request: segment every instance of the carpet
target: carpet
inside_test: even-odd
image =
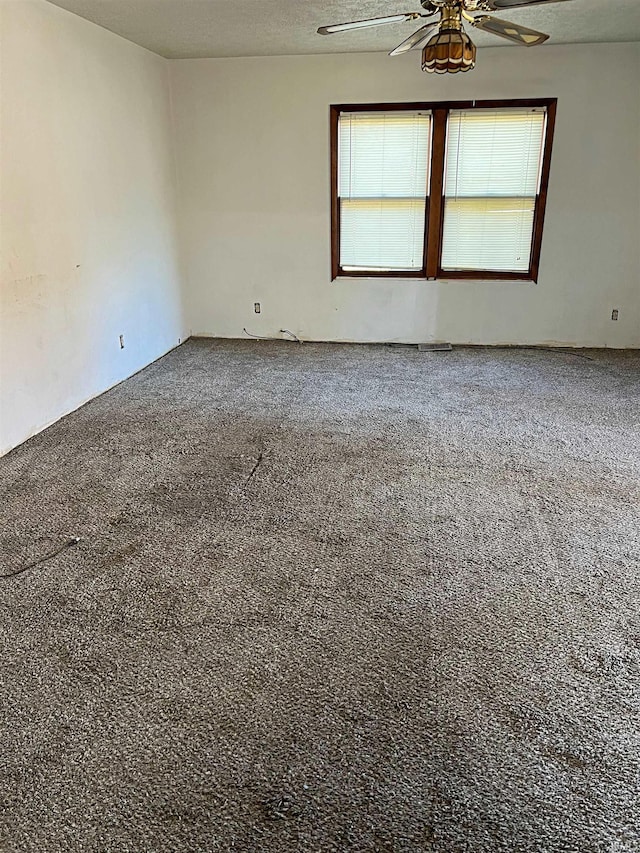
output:
[[[195,339],[49,428],[0,460],[1,554],[0,847],[8,853],[199,851],[406,853],[638,853],[640,844],[640,353],[467,349],[435,354],[377,346]]]

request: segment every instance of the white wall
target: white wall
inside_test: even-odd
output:
[[[1,228],[0,333],[0,453],[8,449],[160,356],[185,336],[180,289],[174,197],[175,165],[172,161],[168,64],[165,60],[67,12],[39,0],[1,0],[1,123],[0,200]],[[125,349],[119,350],[119,334],[125,335]]]
[[[619,347],[640,346],[640,44],[481,49],[476,70],[468,74],[440,78],[421,73],[417,52],[394,60],[379,54],[175,61],[171,67],[177,150],[182,245],[186,263],[189,324],[195,333],[241,337],[243,325],[256,334],[270,335],[285,327],[308,339],[372,341],[448,340],[460,343],[545,343]],[[352,280],[330,282],[328,109],[329,103],[543,97],[560,98],[539,284]],[[263,314],[253,314],[253,302],[262,302]],[[611,309],[620,309],[619,322],[611,322]]]

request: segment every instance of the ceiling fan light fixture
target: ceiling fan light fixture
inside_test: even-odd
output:
[[[441,74],[465,72],[474,68],[476,61],[476,47],[469,36],[462,29],[443,29],[428,41],[422,52],[422,71]]]
[[[476,47],[465,31],[465,22],[475,28],[523,46],[529,47],[542,44],[549,39],[549,35],[497,17],[482,14],[475,16],[471,12],[489,12],[501,8],[516,8],[548,4],[552,2],[570,2],[570,0],[419,0],[424,11],[344,23],[319,28],[317,33],[324,34],[352,29],[359,29],[402,20],[427,19],[427,22],[390,52],[390,56],[398,56],[423,45],[421,66],[423,71],[440,74],[465,72],[474,69],[476,62]],[[432,22],[432,16],[438,17],[437,22]],[[435,29],[437,34],[429,37]]]

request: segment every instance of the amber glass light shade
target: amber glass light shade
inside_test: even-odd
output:
[[[476,47],[467,34],[462,29],[442,29],[428,41],[422,52],[422,71],[443,74],[469,71],[475,66],[476,58]]]

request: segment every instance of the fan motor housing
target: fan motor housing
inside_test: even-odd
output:
[[[420,0],[423,9],[431,14],[443,9],[443,7],[456,8],[462,8],[468,4],[469,0]],[[485,0],[471,0],[471,2],[485,2]]]

